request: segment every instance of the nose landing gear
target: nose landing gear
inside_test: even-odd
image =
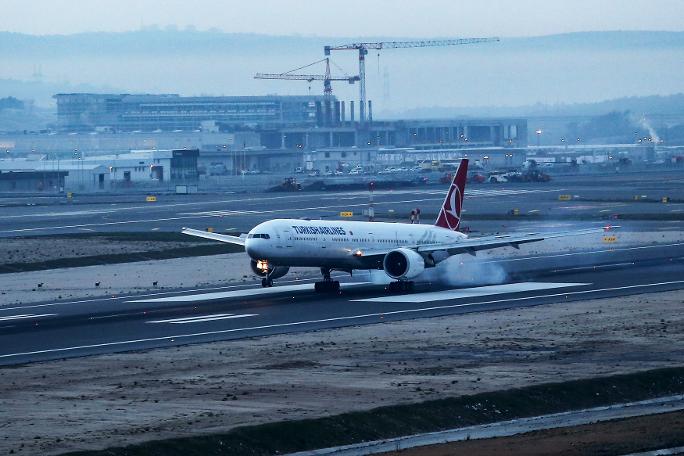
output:
[[[273,279],[269,277],[263,277],[261,283],[263,288],[268,288],[273,286]]]
[[[331,270],[327,268],[321,268],[321,272],[323,276],[323,281],[315,282],[315,291],[318,293],[337,293],[340,289],[340,285],[339,281],[333,281],[331,278]]]

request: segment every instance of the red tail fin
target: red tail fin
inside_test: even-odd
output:
[[[467,177],[468,159],[462,159],[459,166],[435,224],[437,226],[457,231],[459,227],[461,218],[461,212],[466,181]]]

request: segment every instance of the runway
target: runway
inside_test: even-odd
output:
[[[0,366],[87,355],[298,332],[476,312],[488,312],[504,309],[653,292],[684,289],[684,246],[674,245],[646,250],[637,255],[628,250],[618,251],[599,267],[557,267],[552,270],[545,266],[549,258],[531,257],[517,261],[516,266],[524,279],[515,276],[507,283],[482,286],[441,287],[432,284],[419,284],[413,294],[387,295],[383,286],[365,282],[344,282],[339,295],[322,295],[314,293],[311,281],[290,282],[282,279],[275,288],[263,289],[254,284],[203,289],[179,290],[132,296],[114,296],[65,302],[49,302],[0,308]],[[631,255],[635,261],[625,262],[624,255]],[[543,272],[534,268],[541,263]]]
[[[357,217],[368,207],[369,195],[365,190],[282,193],[213,193],[188,195],[158,194],[156,203],[145,203],[145,194],[109,195],[77,195],[71,203],[62,197],[36,199],[16,197],[0,198],[3,216],[0,220],[0,237],[51,235],[70,233],[128,231],[163,231],[178,232],[183,225],[201,229],[211,226],[217,231],[247,231],[260,222],[273,218],[337,218],[340,211],[352,211]],[[482,230],[497,224],[491,221],[477,222],[477,215],[506,214],[516,208],[521,215],[541,215],[552,218],[581,220],[602,219],[614,214],[676,214],[684,212],[684,203],[659,204],[661,197],[667,196],[674,201],[684,200],[684,181],[676,173],[646,172],[639,174],[559,176],[547,183],[467,184],[464,211],[466,223]],[[373,197],[376,214],[387,214],[393,210],[398,221],[406,220],[411,209],[418,207],[426,214],[436,214],[444,198],[446,185],[435,185],[375,191]],[[633,200],[635,195],[645,196],[658,203]],[[558,201],[561,194],[573,195],[572,201]],[[606,199],[605,189],[611,187],[610,199]],[[677,228],[683,223],[677,218]]]

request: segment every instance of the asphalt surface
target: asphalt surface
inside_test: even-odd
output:
[[[182,226],[200,228],[212,227],[218,231],[247,231],[260,222],[274,218],[338,218],[341,211],[353,211],[357,219],[363,219],[362,211],[368,207],[369,193],[363,190],[345,191],[278,193],[222,193],[183,195],[160,194],[156,203],[146,203],[144,194],[112,195],[77,195],[70,204],[65,197],[23,197],[0,195],[0,237],[95,232],[140,231],[163,231],[178,232]],[[484,231],[492,223],[477,221],[481,215],[504,215],[516,208],[521,215],[535,216],[564,221],[609,219],[612,214],[661,214],[674,219],[662,223],[675,223],[669,228],[684,229],[680,214],[684,214],[684,177],[679,173],[653,173],[592,176],[561,176],[548,183],[467,184],[463,221],[477,231]],[[443,201],[446,189],[444,185],[431,185],[392,190],[378,190],[373,195],[375,212],[382,217],[390,216],[391,210],[398,221],[406,221],[412,208],[419,207],[427,220],[435,216]],[[676,201],[665,205],[659,201],[665,195]],[[559,195],[573,195],[573,201],[559,201]],[[634,201],[635,196],[646,197],[639,201]]]
[[[143,295],[95,298],[68,302],[49,302],[0,308],[0,366],[87,355],[305,331],[474,312],[487,312],[499,309],[655,292],[684,289],[684,243],[663,246],[648,246],[572,254],[534,256],[516,259],[504,265],[510,276],[509,283],[479,287],[443,287],[433,284],[422,284],[411,294],[387,294],[383,286],[366,283],[346,283],[339,295],[316,295],[310,281],[289,282],[283,279],[273,289],[262,289],[255,284],[207,289],[181,290]]]

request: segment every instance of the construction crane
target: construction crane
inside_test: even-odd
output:
[[[359,76],[360,101],[359,118],[361,122],[365,122],[366,118],[365,112],[366,102],[365,61],[365,57],[368,53],[368,50],[395,49],[426,47],[451,46],[500,41],[499,37],[491,37],[487,38],[464,38],[458,39],[436,40],[406,41],[384,42],[363,42],[334,46],[324,46],[324,55],[329,56],[331,51],[352,50],[357,50],[359,57]]]
[[[304,80],[310,83],[313,81],[323,81],[324,87],[324,95],[328,97],[332,97],[332,86],[331,81],[347,81],[350,85],[360,80],[359,76],[331,76],[330,65],[330,61],[328,57],[312,63],[289,71],[284,73],[258,73],[253,77],[256,79],[269,79],[292,80]],[[325,75],[313,74],[295,74],[294,72],[320,63],[325,62]]]

